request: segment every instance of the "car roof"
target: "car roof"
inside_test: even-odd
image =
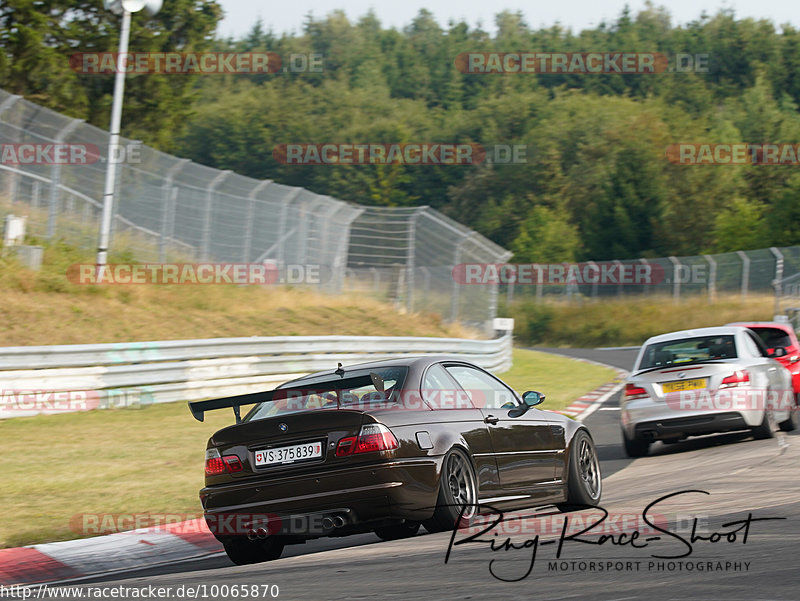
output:
[[[751,322],[733,322],[725,325],[734,326],[738,326],[748,328],[768,327],[780,329],[785,331],[794,330],[790,323],[773,321],[753,321]]]
[[[405,367],[421,369],[425,369],[428,365],[444,361],[456,361],[464,363],[469,363],[468,358],[455,356],[441,355],[428,355],[424,356],[414,356],[386,359],[350,365],[343,365],[342,369],[346,373],[350,372],[391,367]],[[331,369],[317,372],[305,375],[295,379],[283,385],[284,386],[308,379],[313,379],[325,376],[335,376],[337,367]]]
[[[686,338],[692,338],[706,336],[735,335],[746,328],[739,326],[726,325],[728,326],[722,326],[698,328],[676,331],[655,336],[648,339],[645,344],[664,342]]]

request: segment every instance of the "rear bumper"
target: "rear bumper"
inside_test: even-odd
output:
[[[727,412],[725,413],[713,413],[683,417],[637,422],[629,427],[628,435],[636,439],[647,440],[658,440],[682,438],[682,437],[742,430],[749,428],[741,413],[735,412]]]
[[[230,530],[215,529],[216,524],[225,523],[221,516],[233,514],[245,516],[244,529],[248,529],[247,516],[268,516],[273,528],[278,524],[282,534],[290,534],[324,536],[334,534],[329,521],[325,525],[322,520],[343,517],[335,529],[358,527],[373,522],[400,519],[420,521],[432,516],[438,495],[438,475],[441,468],[442,456],[410,459],[394,459],[383,462],[294,476],[271,477],[265,476],[203,488],[200,492],[206,518],[213,533],[220,539],[230,535]]]

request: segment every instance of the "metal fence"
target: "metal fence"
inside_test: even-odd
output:
[[[338,362],[348,364],[404,356],[437,355],[459,356],[493,372],[504,372],[512,366],[512,334],[507,332],[501,337],[490,340],[414,337],[331,336],[261,337],[33,347],[0,347],[0,419],[4,418],[87,409],[138,406],[142,404],[197,400],[243,394],[269,389],[303,374],[335,368]],[[69,399],[81,401],[70,404]]]
[[[535,283],[531,285],[504,285],[501,292],[506,295],[507,301],[523,298],[560,297],[571,300],[629,295],[654,295],[669,296],[676,300],[686,296],[707,295],[712,303],[718,295],[736,295],[746,297],[750,294],[772,294],[776,284],[788,277],[800,273],[800,246],[792,246],[692,256],[610,261],[593,265],[628,269],[629,274],[639,266],[647,267],[649,276],[639,283],[616,283],[612,281],[586,282],[571,281],[558,285]],[[799,280],[795,278],[789,281],[789,290],[794,291],[798,286],[791,287]],[[581,265],[594,264],[590,262]]]
[[[461,262],[503,262],[512,254],[479,234],[428,207],[408,208],[370,208],[267,180],[261,181],[208,167],[158,151],[125,138],[120,142],[126,155],[119,164],[110,251],[132,250],[134,260],[145,262],[199,261],[228,262],[273,262],[279,266],[312,264],[328,277],[320,277],[319,288],[327,292],[354,290],[377,296],[412,311],[431,311],[470,324],[486,324],[496,315],[497,285],[464,290],[453,284],[451,268]],[[0,214],[27,214],[29,235],[44,239],[58,238],[92,249],[97,243],[109,133],[0,90],[0,144],[79,144],[97,148],[98,160],[86,165],[0,163]]]

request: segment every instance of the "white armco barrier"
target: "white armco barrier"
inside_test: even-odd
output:
[[[502,337],[490,340],[418,337],[328,336],[258,337],[80,345],[0,348],[0,419],[4,418],[179,401],[190,401],[229,396],[271,389],[279,384],[304,374],[335,368],[339,362],[346,366],[361,362],[404,356],[437,355],[458,356],[490,371],[500,373],[510,368],[512,359],[512,335],[507,331]]]

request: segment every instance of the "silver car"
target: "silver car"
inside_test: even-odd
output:
[[[645,456],[653,441],[676,442],[690,436],[749,429],[755,438],[771,438],[777,426],[788,432],[797,426],[790,372],[770,355],[760,338],[746,327],[724,326],[681,331],[651,337],[641,348],[631,373],[627,380],[621,403],[621,419],[623,443],[627,454],[632,457]],[[782,349],[775,349],[778,357]]]

